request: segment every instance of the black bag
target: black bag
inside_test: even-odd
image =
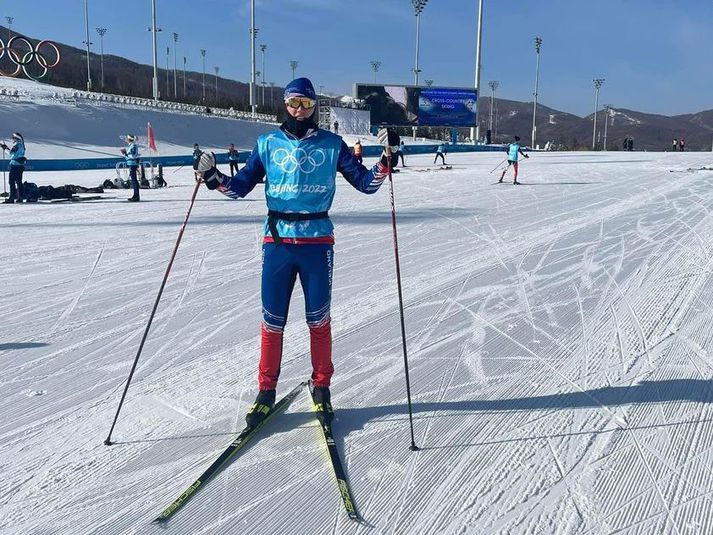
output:
[[[38,186],[34,183],[25,182],[23,185],[23,195],[27,203],[28,202],[37,202],[40,195]]]

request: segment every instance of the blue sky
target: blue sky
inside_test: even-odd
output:
[[[485,97],[489,95],[488,80],[499,80],[498,97],[531,102],[535,75],[534,36],[542,36],[539,103],[582,116],[592,112],[594,104],[593,77],[606,78],[600,93],[600,104],[670,115],[713,109],[713,1],[704,0],[485,0],[481,85]],[[283,86],[291,77],[289,60],[299,60],[297,74],[307,76],[330,93],[350,93],[354,81],[372,82],[371,59],[383,62],[376,79],[383,83],[412,83],[415,48],[415,17],[409,0],[257,0],[258,43],[267,43],[266,62],[267,80]],[[160,62],[164,66],[166,45],[173,31],[179,33],[178,57],[187,56],[189,69],[201,70],[199,49],[206,48],[208,72],[220,65],[222,76],[247,81],[250,73],[249,0],[157,0]],[[434,79],[434,85],[473,86],[474,79],[477,0],[430,0],[421,17],[420,80]],[[151,62],[150,0],[89,0],[90,29],[98,51],[97,25],[109,28],[104,40],[104,51],[147,64]],[[0,0],[0,23],[9,15],[15,17],[13,28],[32,37],[53,39],[81,47],[84,39],[84,0]],[[258,50],[257,69],[261,70],[261,57]]]

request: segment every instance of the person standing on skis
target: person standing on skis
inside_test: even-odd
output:
[[[502,183],[506,173],[511,165],[514,170],[514,179],[513,184],[517,185],[521,184],[517,181],[518,171],[518,159],[520,154],[526,158],[530,157],[523,152],[520,143],[520,136],[514,136],[514,142],[508,145],[507,149],[508,157],[507,156],[508,166],[504,169],[498,183]]]
[[[231,198],[243,198],[265,177],[265,190],[268,212],[264,227],[261,294],[262,300],[261,346],[258,373],[258,394],[246,417],[247,426],[259,425],[274,405],[282,355],[283,337],[292,291],[298,275],[304,293],[306,318],[309,329],[315,409],[321,423],[330,425],[334,414],[331,404],[330,383],[333,373],[330,307],[334,260],[333,247],[334,241],[333,226],[328,215],[336,190],[336,174],[341,173],[352,186],[363,193],[372,194],[378,190],[388,173],[388,162],[385,155],[369,170],[361,164],[338,135],[318,127],[313,118],[316,104],[316,95],[311,81],[306,78],[297,78],[288,84],[283,94],[288,117],[278,130],[260,136],[244,167],[235,176],[227,177],[215,169],[215,156],[208,152],[201,155],[196,171],[211,191],[215,189]],[[377,135],[381,144],[398,150],[395,133],[382,128]]]

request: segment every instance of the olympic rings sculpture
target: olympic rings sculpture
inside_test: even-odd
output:
[[[57,46],[52,42],[48,40],[41,40],[34,46],[27,38],[17,35],[8,40],[6,45],[4,41],[0,38],[0,61],[6,56],[14,66],[14,71],[10,72],[6,72],[0,69],[0,76],[16,77],[22,71],[29,78],[33,80],[38,81],[46,76],[49,70],[55,67],[60,63],[61,55]],[[32,73],[28,72],[28,67],[33,63],[38,66],[40,70],[40,74]],[[27,52],[17,49],[16,43],[21,43],[26,44]],[[45,54],[49,54],[54,61],[50,62]]]
[[[325,162],[326,156],[324,152],[320,149],[316,149],[307,153],[304,149],[296,148],[291,151],[283,148],[279,148],[274,151],[272,159],[275,164],[286,173],[293,173],[299,169],[302,172],[308,174],[313,172]]]

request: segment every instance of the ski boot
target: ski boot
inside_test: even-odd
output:
[[[331,425],[334,417],[333,409],[331,403],[330,391],[328,387],[314,387],[313,398],[316,416],[322,425]]]
[[[275,404],[276,390],[272,389],[273,390],[261,390],[259,391],[254,403],[251,407],[246,416],[246,422],[249,427],[254,427],[260,424],[265,418]]]

